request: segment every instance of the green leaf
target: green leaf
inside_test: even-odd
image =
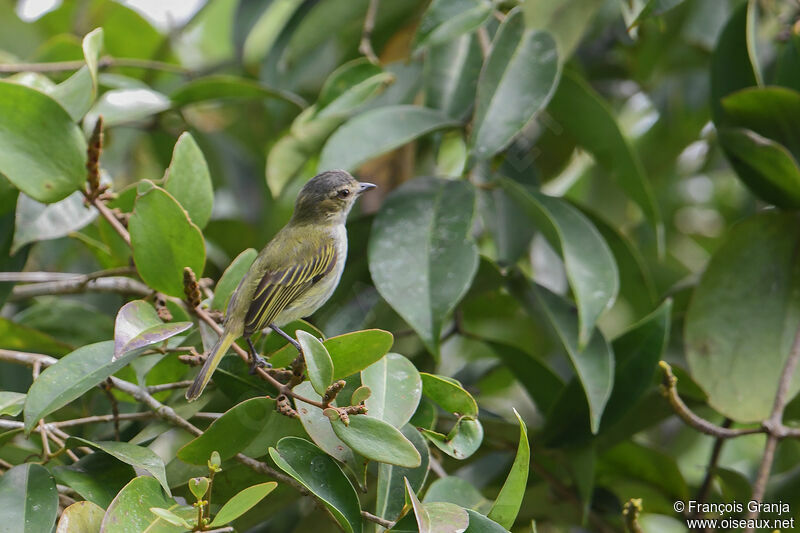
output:
[[[314,117],[346,117],[355,110],[373,97],[384,87],[393,81],[394,77],[391,73],[383,71],[380,67],[371,63],[365,58],[360,58],[344,64],[335,70],[326,80],[321,90],[315,106]]]
[[[354,451],[370,460],[391,464],[407,468],[414,468],[421,465],[421,455],[414,446],[398,429],[384,421],[367,415],[355,415],[350,417],[349,425],[345,425],[340,419],[331,420],[331,425],[336,435]]]
[[[644,6],[636,16],[635,20],[628,27],[633,27],[650,18],[656,17],[661,15],[683,3],[684,0],[648,0]]]
[[[161,93],[147,88],[125,88],[106,91],[98,100],[86,115],[84,122],[84,128],[92,128],[99,116],[103,117],[104,126],[109,127],[141,121],[170,108],[171,103],[168,97]]]
[[[165,471],[165,466],[163,460],[150,449],[126,442],[108,441],[101,441],[95,442],[78,437],[70,437],[66,442],[67,448],[72,448],[80,446],[88,446],[102,451],[135,468],[142,469],[152,474],[160,483],[168,495],[170,494],[169,486],[167,482]]]
[[[492,3],[486,0],[433,0],[423,16],[416,33],[413,46],[417,49],[447,43],[464,34],[474,31],[490,18],[493,8]]]
[[[471,185],[463,181],[453,181],[430,178],[417,178],[396,189],[386,200],[372,227],[368,249],[369,269],[376,287],[380,293],[417,333],[431,352],[438,356],[440,334],[443,321],[465,294],[471,283],[478,266],[477,248],[469,235],[475,210],[475,193]]]
[[[56,533],[100,533],[101,529],[101,525],[105,512],[103,508],[89,501],[78,501],[65,508],[61,515],[56,529]]]
[[[460,415],[473,417],[478,415],[478,406],[473,397],[455,380],[441,376],[425,373],[420,373],[422,384],[424,394],[431,399],[448,412]]]
[[[772,211],[760,213],[735,226],[717,249],[696,288],[686,314],[684,336],[691,376],[708,395],[708,404],[722,414],[739,422],[755,422],[769,417],[783,367],[790,352],[797,325],[800,321],[800,302],[791,296],[800,288],[800,273],[797,267],[796,252],[800,239],[800,226],[797,215]],[[800,389],[800,380],[796,375],[790,384],[787,398],[793,397]]]
[[[201,231],[189,218],[178,202],[166,191],[147,182],[142,182],[133,213],[129,222],[129,228],[133,250],[133,256],[139,273],[144,281],[153,289],[177,297],[183,298],[183,268],[189,266],[199,278],[202,274],[205,262],[205,245]]]
[[[277,466],[300,483],[322,501],[331,512],[340,526],[348,533],[361,533],[362,529],[359,500],[355,490],[334,459],[306,440],[294,437],[287,437],[278,442],[277,447],[268,449],[270,456]]]
[[[379,463],[376,490],[376,515],[389,520],[396,520],[403,508],[404,502],[405,480],[407,479],[415,491],[420,491],[426,481],[430,460],[430,455],[426,441],[421,435],[410,423],[400,429],[402,434],[411,442],[420,454],[422,463],[416,468],[407,468],[385,463]]]
[[[291,103],[296,106],[302,108],[306,106],[306,102],[299,96],[290,92],[270,87],[253,80],[236,76],[220,74],[195,79],[183,85],[169,95],[175,106],[183,106],[194,103],[212,100],[236,100],[274,98],[281,99]]]
[[[316,392],[321,395],[324,395],[327,389],[333,382],[334,366],[330,356],[325,347],[316,337],[302,330],[296,330],[296,337],[302,348],[304,353],[308,376]]]
[[[491,503],[470,482],[455,476],[448,476],[437,479],[431,483],[427,490],[423,499],[423,503],[440,502],[445,502],[454,504],[469,509],[476,509],[485,507],[487,503]]]
[[[604,168],[632,200],[636,203],[655,230],[659,249],[663,249],[663,225],[659,208],[639,157],[623,134],[607,103],[583,80],[571,72],[564,72],[557,89],[547,110],[559,125],[584,148],[592,154],[599,165]]]
[[[55,482],[49,472],[43,467],[37,464],[28,463],[16,466],[5,472],[0,478],[0,522],[4,531],[19,533],[39,533],[52,531],[58,511],[58,495]]]
[[[187,212],[192,222],[200,228],[204,228],[211,216],[213,200],[213,190],[211,178],[205,158],[197,143],[189,132],[184,132],[178,139],[175,145],[171,161],[164,178],[164,189],[172,195]]]
[[[458,126],[457,122],[432,109],[410,105],[395,105],[375,108],[364,112],[349,120],[332,134],[323,147],[317,168],[323,170],[339,168],[352,171],[368,160],[390,151],[433,131]]]
[[[208,490],[210,482],[209,478],[203,477],[198,477],[194,478],[191,478],[188,483],[190,491],[194,497],[198,500],[202,499],[205,495]]]
[[[253,24],[245,40],[242,54],[244,63],[248,65],[255,65],[259,63],[268,55],[280,33],[284,28],[293,14],[302,4],[302,0],[283,0],[270,3]]]
[[[84,227],[93,221],[98,215],[97,210],[84,204],[84,198],[82,193],[76,191],[64,199],[54,203],[46,204],[37,201],[24,194],[19,194],[15,214],[15,226],[14,237],[10,253],[15,253],[28,243],[59,238],[66,236]]]
[[[597,319],[605,309],[610,308],[617,296],[619,288],[619,275],[614,257],[599,232],[583,214],[564,200],[528,191],[512,180],[501,178],[501,185],[533,221],[554,249],[562,256],[568,280],[576,299],[580,326],[576,339],[580,350],[588,344]]]
[[[236,519],[245,513],[257,504],[277,487],[277,483],[273,481],[247,487],[238,493],[225,503],[225,504],[215,516],[209,527],[220,527]]]
[[[26,395],[19,393],[7,391],[0,391],[0,416],[6,416],[15,417],[22,412],[23,406],[25,402]]]
[[[416,520],[419,533],[460,533],[465,531],[469,523],[469,517],[466,511],[460,507],[451,503],[437,502],[423,504],[419,502],[410,484],[406,481],[406,492],[411,504]]]
[[[77,462],[67,466],[60,466],[53,468],[52,472],[58,483],[68,486],[77,492],[80,496],[104,509],[108,507],[119,491],[137,475],[130,465],[121,462],[109,455],[102,453],[93,453],[84,456]]]
[[[127,353],[160,343],[192,327],[192,322],[182,322],[164,323],[159,317],[152,305],[142,300],[135,300],[124,305],[117,314],[114,331],[114,353],[113,360],[117,360]]]
[[[190,529],[193,527],[186,520],[167,509],[160,508],[156,507],[153,507],[149,510],[158,517],[172,525],[179,526],[185,528]]]
[[[441,110],[444,114],[454,119],[463,120],[474,105],[479,75],[483,62],[483,58],[477,36],[472,34],[461,36],[455,39],[430,48],[426,54],[423,74],[425,91],[425,106]]]
[[[45,369],[29,389],[24,409],[25,430],[29,433],[39,420],[81,396],[126,365],[139,354],[138,350],[129,352],[119,359],[112,361],[113,351],[113,341],[104,341],[79,348],[62,358],[55,364]]]
[[[425,429],[420,430],[425,437],[438,448],[448,455],[456,459],[462,460],[467,458],[477,451],[482,441],[484,432],[479,420],[461,416],[448,434],[444,435],[434,431]]]
[[[602,0],[563,0],[559,2],[537,3],[524,2],[522,6],[524,11],[526,26],[531,29],[545,29],[554,37],[558,47],[559,61],[563,64],[572,56],[573,52],[580,42],[586,30],[595,19],[597,13],[606,2]]]
[[[117,533],[140,533],[145,531],[163,533],[184,533],[185,529],[181,526],[174,526],[153,513],[150,509],[155,508],[167,509],[185,519],[191,519],[197,512],[191,507],[181,506],[165,495],[158,481],[152,477],[142,476],[132,480],[119,492],[109,506],[103,519],[101,531]]]
[[[722,104],[728,118],[726,125],[750,129],[762,136],[767,137],[785,146],[793,155],[796,159],[800,158],[800,140],[796,133],[795,125],[800,118],[800,92],[784,87],[745,88],[727,96],[722,100]]]
[[[513,526],[521,506],[527,483],[531,457],[526,425],[515,408],[514,412],[520,426],[520,437],[517,452],[509,474],[500,492],[487,516],[508,530]]]
[[[103,28],[97,28],[85,36],[82,43],[82,48],[86,65],[80,69],[66,80],[58,85],[50,92],[51,96],[59,102],[75,121],[79,121],[90,108],[97,95],[98,89],[98,66],[100,53],[103,46]]]
[[[422,384],[420,375],[413,363],[401,355],[394,353],[389,353],[384,358],[364,369],[361,373],[361,383],[370,389],[372,395],[365,401],[370,416],[387,422],[397,428],[402,428],[409,421],[416,410],[422,394]]]
[[[483,67],[478,81],[476,107],[470,141],[473,157],[479,160],[486,160],[506,147],[512,139],[552,98],[558,83],[560,68],[555,40],[548,32],[526,29],[521,9],[514,9],[508,14],[495,35],[490,53]]]
[[[718,127],[724,126],[726,118],[721,101],[723,97],[740,89],[758,84],[749,53],[747,39],[748,2],[742,2],[729,19],[720,35],[710,61],[710,78],[711,108],[713,120]]]
[[[464,533],[508,533],[508,531],[500,525],[476,511],[470,509],[466,509],[469,516],[469,526]],[[532,533],[536,533],[536,529],[534,528]]]
[[[216,285],[213,298],[211,304],[211,309],[225,312],[227,308],[230,298],[244,276],[247,272],[257,256],[257,251],[252,248],[248,248],[240,253],[225,270]]]
[[[0,348],[21,351],[27,351],[59,356],[69,353],[71,349],[69,345],[35,329],[18,324],[0,316]]]
[[[86,145],[83,135],[67,113],[57,102],[37,90],[13,83],[0,81],[0,147],[0,172],[20,190],[37,201],[51,203],[62,200],[80,188],[86,179],[85,161]]]

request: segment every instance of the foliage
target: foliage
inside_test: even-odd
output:
[[[0,531],[116,532],[229,530],[275,532],[444,532],[681,530],[697,512],[677,513],[673,502],[783,501],[798,507],[800,352],[800,219],[800,11],[795,3],[748,0],[285,0],[209,0],[167,30],[119,1],[64,2],[34,21],[20,21],[10,0],[0,3]],[[307,178],[340,167],[380,186],[363,197],[348,223],[349,258],[341,283],[327,304],[307,320],[286,326],[305,356],[272,331],[252,339],[274,367],[249,373],[243,341],[220,365],[200,400],[187,404],[183,392],[217,335],[226,304],[260,249],[290,217],[295,196]]]

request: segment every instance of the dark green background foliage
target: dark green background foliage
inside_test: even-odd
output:
[[[800,379],[786,370],[800,317],[800,4],[765,0],[207,0],[188,21],[159,30],[142,14],[111,0],[69,0],[32,22],[19,20],[12,0],[0,2],[0,531],[136,532],[197,530],[197,499],[210,499],[209,526],[256,532],[436,532],[623,531],[623,504],[642,498],[638,526],[645,532],[685,531],[685,518],[673,510],[675,500],[786,502],[800,510],[799,447],[791,427],[800,421]],[[348,223],[350,250],[346,271],[332,299],[309,320],[286,326],[305,348],[307,378],[287,400],[235,355],[225,358],[201,400],[187,405],[183,389],[197,371],[189,362],[215,342],[206,311],[219,314],[256,253],[289,218],[298,189],[316,172],[340,167],[380,186],[363,197]],[[663,394],[660,360],[670,362],[684,406],[707,421],[706,433],[681,421]],[[274,333],[257,337],[257,346],[278,369],[291,364],[296,352]],[[105,136],[94,185],[87,185],[87,145],[101,116]],[[201,279],[198,295],[184,294],[186,266]],[[332,384],[339,394],[324,412],[318,406]],[[745,429],[752,433],[729,440],[713,435]]]

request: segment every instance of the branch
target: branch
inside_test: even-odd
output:
[[[143,283],[128,277],[109,277],[94,279],[85,278],[66,279],[62,281],[54,281],[15,286],[10,296],[11,302],[29,298],[46,295],[74,294],[90,292],[103,293],[115,293],[140,296],[149,296],[153,291]]]
[[[696,500],[700,503],[706,502],[709,496],[716,469],[722,449],[726,439],[717,437],[715,440],[709,460],[705,475],[701,485],[697,493]],[[726,418],[723,422],[722,427],[728,429],[732,424],[732,419]],[[694,512],[689,515],[695,518],[700,517],[698,512]]]
[[[98,63],[98,68],[128,67],[139,68],[169,72],[185,75],[190,75],[191,71],[179,65],[157,61],[134,58],[115,58],[106,56],[100,59]],[[45,73],[77,70],[81,68],[85,65],[85,61],[81,60],[75,60],[73,61],[67,61],[40,63],[14,63],[0,64],[0,73],[34,72]]]
[[[642,529],[638,522],[639,515],[642,510],[642,500],[639,498],[632,498],[625,503],[622,513],[624,522],[627,530],[631,533],[642,533]]]
[[[395,524],[394,522],[387,520],[366,511],[361,510],[362,517],[383,527],[387,529],[391,529]]]
[[[379,1],[380,0],[370,0],[366,14],[359,47],[359,51],[373,64],[378,64],[379,60],[374,51],[371,41],[372,35],[375,25]]]

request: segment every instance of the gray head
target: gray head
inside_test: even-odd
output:
[[[295,222],[304,221],[343,223],[356,200],[364,192],[376,186],[372,184],[359,182],[345,170],[330,170],[317,175],[307,182],[297,196],[293,218]]]

